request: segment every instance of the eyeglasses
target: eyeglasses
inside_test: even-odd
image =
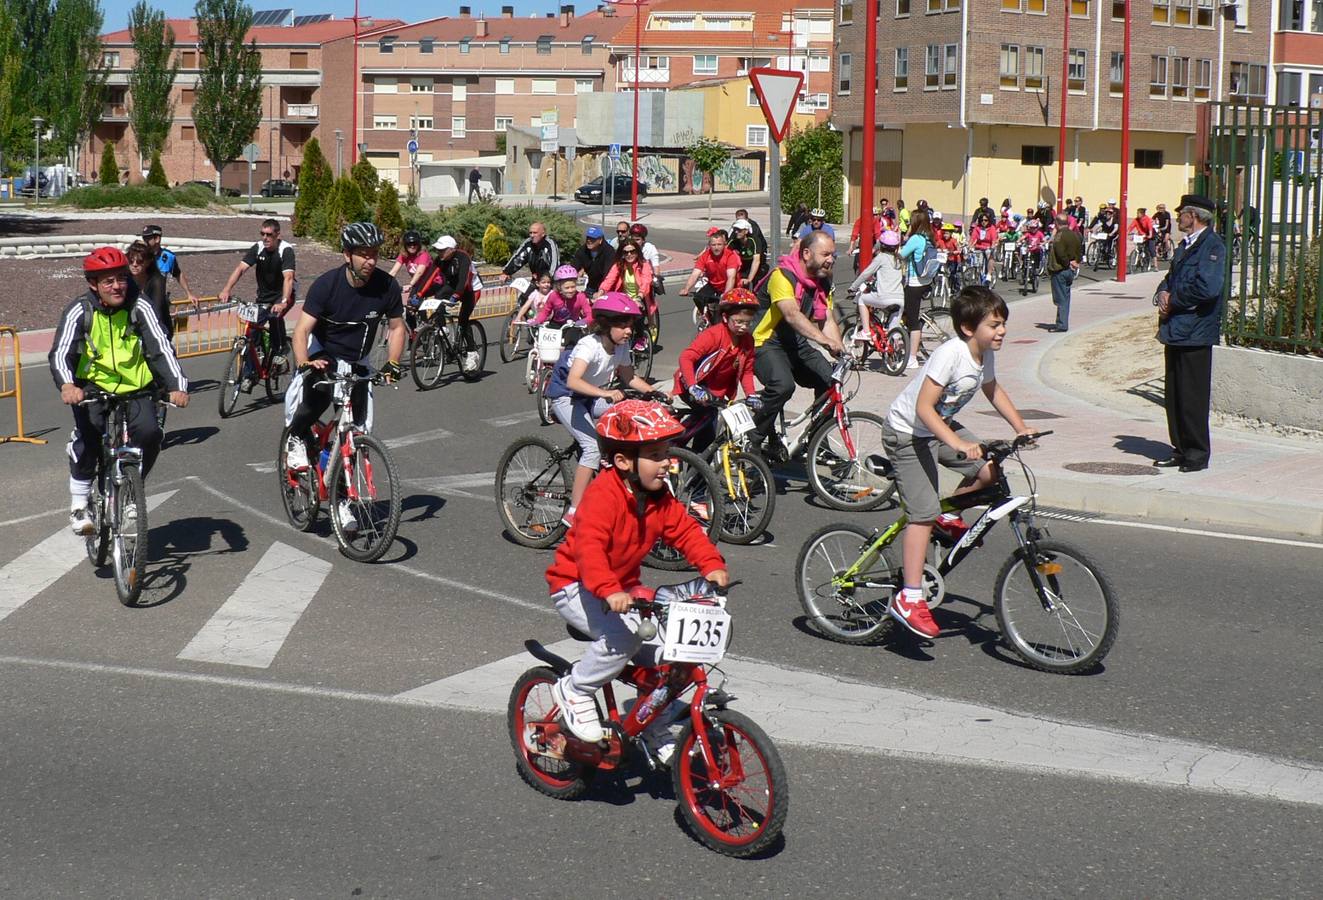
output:
[[[103,276],[97,279],[96,283],[102,287],[109,287],[118,284],[126,284],[130,277],[126,274],[120,274]]]
[[[626,248],[621,251],[623,255],[637,255],[638,251],[633,248]]]
[[[617,235],[622,237],[628,235],[629,233],[628,229],[621,230],[617,230],[616,233]]]
[[[263,230],[259,233],[263,237],[275,237],[277,234],[277,232]]]

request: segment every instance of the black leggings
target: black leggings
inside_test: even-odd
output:
[[[109,410],[106,405],[98,404],[72,407],[74,432],[68,447],[70,473],[74,478],[85,481],[94,478]],[[160,452],[162,435],[157,416],[154,397],[144,396],[127,401],[129,441],[143,451],[142,474],[144,478],[149,474]]]
[[[806,341],[801,338],[794,347],[784,348],[779,342],[769,341],[756,351],[754,372],[757,378],[764,386],[761,392],[762,408],[754,413],[755,429],[760,440],[765,440],[771,435],[777,416],[795,392],[796,385],[814,388],[815,398],[825,392],[831,383],[831,364]]]
[[[311,370],[305,374],[302,384],[302,397],[289,425],[291,434],[303,440],[310,456],[317,449],[311,427],[332,403],[332,389],[314,387],[328,380],[327,370]],[[354,413],[354,423],[362,427],[367,419],[370,382],[357,381],[352,384],[350,398]],[[354,366],[355,374],[366,374],[366,367]],[[334,371],[335,365],[333,360],[328,369]]]
[[[910,331],[920,330],[920,313],[921,305],[931,289],[930,285],[908,285],[903,286],[904,302],[902,317],[904,327]]]

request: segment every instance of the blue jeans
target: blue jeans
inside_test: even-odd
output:
[[[1058,331],[1067,331],[1070,306],[1071,285],[1076,276],[1075,270],[1068,268],[1055,273],[1051,277],[1051,285],[1053,301],[1057,308],[1056,319],[1056,327]]]

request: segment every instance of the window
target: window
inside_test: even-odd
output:
[[[1323,92],[1323,75],[1317,74],[1310,74],[1308,82],[1308,95],[1306,99],[1306,104],[1308,103],[1308,99],[1319,93]]]
[[[575,93],[578,94],[594,93],[594,80],[590,78],[588,79],[575,79]]]
[[[1041,47],[1024,47],[1024,75],[1023,88],[1027,91],[1042,91],[1044,87],[1044,75],[1045,49]]]
[[[181,68],[186,69],[192,69],[197,68],[197,52],[192,50],[185,50],[180,53],[180,60]]]
[[[510,37],[505,37],[500,39],[499,44],[499,54],[508,54],[510,51]]]
[[[954,89],[957,81],[958,63],[958,52],[959,48],[957,44],[946,44],[944,48],[944,60],[942,89]]]
[[[1153,9],[1152,22],[1159,24],[1168,24],[1170,21],[1170,0],[1153,0]]]
[[[1018,12],[1022,11],[1022,0],[1001,0],[1001,6],[1002,10],[1010,12]]]
[[[1071,4],[1071,13],[1072,17],[1079,17],[1088,18],[1089,14],[1089,0],[1070,0]]]
[[[1186,57],[1172,57],[1170,63],[1171,96],[1174,98],[1189,99],[1189,71],[1190,59]]]
[[[383,37],[379,40],[379,52],[383,54],[393,53],[395,38],[394,36],[389,36]]]
[[[928,45],[926,49],[925,74],[925,90],[935,90],[940,87],[942,58],[940,45]]]
[[[746,128],[746,146],[751,147],[768,147],[768,127],[764,125],[748,125]]]
[[[1194,93],[1194,99],[1208,99],[1211,93],[1212,71],[1212,60],[1205,58],[1195,60]]]
[[[432,78],[412,78],[410,81],[410,89],[411,93],[430,93],[434,92],[434,84]]]
[[[195,128],[191,125],[182,125],[180,131],[180,137],[181,141],[191,142],[195,140]]]
[[[513,95],[515,92],[515,80],[511,78],[497,78],[494,82],[494,93],[498,95]]]
[[[540,128],[541,124],[541,116],[532,116],[530,119],[530,126],[534,128]]]
[[[1125,0],[1113,0],[1112,7],[1111,17],[1113,21],[1124,21],[1126,8]]]
[[[307,69],[309,60],[307,51],[291,51],[290,56],[290,67],[293,69]]]
[[[1133,153],[1133,164],[1136,169],[1161,169],[1163,166],[1163,150],[1155,150],[1135,149]]]
[[[373,128],[389,130],[397,128],[397,117],[393,115],[375,115],[373,121]]]
[[[1233,61],[1230,65],[1230,75],[1229,90],[1232,95],[1244,97],[1251,100],[1262,100],[1266,98],[1266,87],[1267,71],[1266,66]]]
[[[693,74],[714,75],[717,73],[718,62],[716,54],[702,54],[692,56],[692,68]]]
[[[1166,96],[1168,80],[1168,57],[1153,55],[1151,60],[1150,97],[1164,98]]]
[[[1279,74],[1276,87],[1276,105],[1299,105],[1303,78],[1301,73],[1284,71]]]
[[[463,78],[456,78],[452,85],[452,100],[456,102],[465,102],[467,99],[467,80]]]
[[[808,72],[830,72],[830,57],[827,51],[810,50],[808,56]]]
[[[1003,89],[1012,90],[1019,90],[1019,83],[1020,64],[1019,57],[1019,46],[1014,44],[1002,44],[1000,51],[1000,85]]]
[[[1172,24],[1180,26],[1190,26],[1192,22],[1192,0],[1174,0],[1174,7],[1172,20]]]
[[[466,118],[462,116],[456,116],[451,118],[451,133],[453,138],[462,138],[466,137]]]
[[[1049,145],[1022,145],[1021,164],[1027,166],[1050,166],[1053,162],[1053,147]]]
[[[373,93],[397,93],[398,88],[396,79],[392,77],[379,76],[373,79]]]
[[[746,88],[746,105],[749,107],[757,107],[760,105],[755,91],[751,85]]]
[[[410,116],[410,128],[416,130],[433,130],[434,126],[434,118],[431,116]]]
[[[839,23],[843,25],[853,24],[853,0],[840,0],[839,15]]]
[[[926,14],[942,13],[943,0],[927,0],[927,5]]]
[[[1085,92],[1085,87],[1087,68],[1087,50],[1071,49],[1069,53],[1067,76],[1068,90],[1072,92],[1081,93]]]
[[[910,15],[910,0],[896,0],[896,17],[906,17]]]
[[[747,75],[749,70],[753,68],[766,67],[772,66],[773,62],[773,57],[741,57],[739,60],[739,67],[736,74],[740,76]]]
[[[180,102],[187,106],[191,106],[196,100],[196,92],[195,88],[182,88],[180,94]],[[119,102],[123,102],[122,95]]]
[[[553,95],[557,93],[555,79],[533,79],[531,89],[533,94]]]
[[[1011,12],[1026,12],[1034,14],[1044,14],[1046,10],[1046,0],[1001,0],[1001,10]],[[1087,15],[1087,0],[1084,0],[1086,13]],[[1073,5],[1072,14],[1077,13]],[[1074,4],[1080,0],[1072,0]]]
[[[1196,23],[1197,27],[1206,28],[1212,28],[1214,19],[1214,4],[1213,0],[1197,0],[1196,7]]]
[[[538,55],[550,55],[552,51],[552,37],[549,35],[542,35],[537,38],[536,47],[536,51]]]
[[[588,56],[592,54],[595,37],[596,36],[590,35],[584,37],[581,41],[581,51],[582,55]]]
[[[851,74],[852,56],[848,53],[839,54],[838,61],[837,79],[838,83],[838,94],[847,95],[851,92]]]
[[[119,66],[120,62],[120,53],[117,51],[103,51],[101,55],[101,63],[103,67],[107,67],[114,68]]]
[[[1112,50],[1110,59],[1109,72],[1109,92],[1113,95],[1120,95],[1124,88],[1124,53]]]
[[[505,132],[509,126],[513,125],[513,117],[505,116],[496,116],[494,120],[494,130],[497,132]]]
[[[895,75],[894,90],[899,91],[907,90],[908,84],[908,48],[896,48],[895,53]]]
[[[434,54],[434,38],[421,38],[419,41],[419,54]]]
[[[468,37],[464,37],[459,40],[459,52],[462,54],[469,54],[471,46],[471,38]]]

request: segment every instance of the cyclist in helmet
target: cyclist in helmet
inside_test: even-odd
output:
[[[655,272],[660,273],[661,257],[654,243],[648,240],[648,227],[641,223],[635,223],[630,226],[629,236],[638,242],[641,248],[643,259],[649,263]]]
[[[415,230],[406,230],[401,237],[402,248],[388,274],[395,278],[403,267],[409,278],[404,294],[410,293],[416,282],[432,261],[431,257],[424,248],[421,234]]]
[[[533,319],[530,324],[540,325],[549,321],[555,325],[564,325],[569,323],[584,324],[591,324],[592,315],[591,300],[578,288],[579,272],[573,265],[563,265],[556,270],[553,281],[554,289]]]
[[[718,305],[720,321],[698,334],[690,345],[680,354],[673,392],[691,405],[723,403],[737,399],[741,388],[751,409],[758,410],[761,406],[754,380],[754,349],[752,326],[760,307],[757,297],[746,288],[735,288],[725,294]],[[709,445],[715,434],[715,420],[711,420],[708,426],[694,435],[691,447],[699,453]]]
[[[631,351],[632,335],[643,313],[638,304],[623,293],[609,292],[593,303],[590,333],[577,342],[572,349],[562,354],[554,369],[547,393],[552,400],[552,411],[558,421],[568,429],[580,447],[581,455],[576,469],[567,521],[572,522],[580,500],[598,468],[600,460],[593,424],[611,404],[623,400],[623,393],[614,384],[648,393],[653,389],[648,381],[635,375]]]
[[[298,370],[289,387],[286,400],[286,423],[291,432],[286,449],[288,469],[297,471],[308,468],[308,448],[314,446],[311,428],[333,399],[328,390],[309,390],[333,373],[368,373],[370,355],[380,322],[386,319],[388,331],[388,361],[380,371],[387,381],[399,379],[399,363],[406,341],[401,285],[377,265],[379,249],[385,238],[371,221],[346,224],[340,235],[345,263],[319,276],[309,289],[292,343]],[[357,425],[370,424],[372,412],[370,382],[354,382],[351,400]],[[350,530],[357,529],[347,500],[340,511],[341,523]]]
[[[885,318],[887,308],[904,304],[904,275],[902,263],[898,255],[901,245],[901,237],[898,231],[890,230],[883,232],[878,243],[877,251],[867,267],[859,274],[851,285],[850,290],[856,294],[858,321],[857,329],[851,337],[853,341],[864,342],[869,341],[871,325],[870,308],[877,308]],[[872,290],[864,290],[871,283]]]
[[[659,662],[659,643],[645,644],[622,616],[631,606],[630,590],[640,585],[640,564],[659,538],[678,549],[708,581],[722,587],[730,585],[725,561],[683,504],[667,490],[665,478],[670,464],[670,441],[684,429],[663,404],[640,400],[625,400],[604,411],[593,432],[606,468],[587,489],[574,524],[545,574],[556,610],[569,624],[593,638],[579,661],[553,687],[553,695],[572,734],[584,741],[596,741],[605,736],[593,694],[617,677],[632,658],[647,666]],[[663,717],[641,735],[649,753],[659,764],[668,765],[675,745],[669,717]]]
[[[62,401],[73,408],[74,427],[67,449],[69,458],[70,524],[75,535],[91,535],[94,527],[86,507],[100,452],[107,412],[102,404],[83,406],[84,388],[91,386],[107,393],[139,395],[129,402],[128,423],[130,441],[143,451],[142,472],[145,479],[159,454],[162,435],[151,390],[157,383],[166,387],[170,401],[181,407],[188,405],[187,380],[155,313],[147,301],[140,302],[125,254],[114,246],[94,249],[82,262],[88,290],[71,302],[60,316],[48,362]]]
[[[410,306],[423,299],[439,296],[444,302],[459,304],[458,320],[465,352],[462,364],[467,371],[473,371],[479,361],[470,323],[472,314],[481,296],[482,284],[470,254],[459,248],[456,239],[449,235],[442,235],[433,243],[434,261],[418,278],[409,298]]]
[[[190,303],[196,305],[199,299],[191,289],[179,263],[177,254],[162,247],[163,229],[159,224],[150,224],[144,227],[141,237],[150,250],[159,269],[165,276],[174,278],[184,290],[186,296]]]
[[[232,291],[242,275],[250,268],[254,268],[256,287],[255,302],[261,307],[272,344],[278,349],[272,358],[272,366],[283,367],[287,365],[286,353],[287,335],[284,318],[294,305],[296,267],[294,247],[281,239],[281,230],[278,220],[268,218],[261,223],[260,241],[251,246],[232,272],[217,298],[223,303],[228,302]],[[251,363],[245,363],[244,378],[252,378]]]
[[[808,221],[801,227],[796,236],[797,240],[801,242],[813,231],[823,231],[835,240],[834,227],[826,221],[826,211],[819,207],[815,207],[809,213]]]

